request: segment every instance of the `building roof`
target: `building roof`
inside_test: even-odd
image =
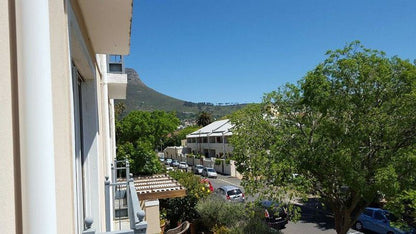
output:
[[[221,136],[223,135],[228,136],[232,135],[231,129],[233,126],[230,120],[228,119],[224,119],[226,120],[222,120],[216,121],[198,130],[191,133],[186,136],[188,138],[200,137],[215,136]]]

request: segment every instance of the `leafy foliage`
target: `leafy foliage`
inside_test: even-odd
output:
[[[225,202],[219,197],[214,195],[207,198],[199,201],[196,207],[196,209],[201,217],[201,218],[206,226],[211,229],[215,227],[226,226],[230,228],[234,226],[246,217],[245,208],[243,203],[237,203]]]
[[[201,112],[200,112],[198,117],[197,120],[197,124],[198,126],[202,126],[202,127],[207,125],[211,123],[212,121],[212,114],[208,112],[203,111]]]
[[[406,223],[408,223],[414,227],[416,227],[416,189],[412,189],[410,190],[404,191],[400,194],[387,203],[387,209],[388,209],[398,217],[402,218]]]
[[[132,172],[136,174],[152,174],[161,172],[163,168],[158,159],[154,150],[166,140],[167,135],[175,130],[179,124],[179,120],[175,117],[174,113],[168,113],[161,111],[148,112],[132,111],[120,121],[116,121],[117,151],[117,157],[119,160],[127,158],[132,166]]]
[[[125,160],[125,159],[129,160],[131,171],[134,174],[146,175],[150,175],[162,172],[164,168],[160,163],[154,151],[151,146],[148,142],[144,142],[138,141],[136,145],[130,142],[127,142],[121,145],[117,148],[118,160]]]
[[[305,76],[297,85],[289,84],[265,96],[262,104],[250,106],[234,115],[231,120],[235,125],[231,142],[234,147],[234,157],[239,165],[238,170],[243,172],[246,191],[255,192],[260,191],[278,199],[290,199],[292,195],[304,195],[308,193],[317,193],[334,212],[337,233],[345,233],[365,207],[382,194],[390,201],[398,194],[416,186],[416,157],[415,153],[416,133],[416,66],[408,61],[397,58],[386,58],[383,52],[365,48],[358,42],[353,42],[343,49],[327,52],[328,58]]]
[[[265,233],[280,233],[272,229],[262,220],[264,209],[259,210],[259,212],[252,212],[256,210],[250,202],[250,204],[226,202],[217,196],[213,195],[199,201],[196,208],[204,225],[214,233]]]
[[[176,180],[183,186],[187,189],[187,196],[180,198],[167,199],[162,201],[161,205],[167,212],[167,218],[174,227],[178,222],[187,220],[190,221],[194,220],[199,217],[195,207],[199,199],[207,197],[211,192],[205,183],[201,183],[201,178],[189,172],[187,172],[178,170],[169,172],[169,175]]]
[[[181,140],[186,139],[186,135],[187,135],[199,129],[199,127],[197,126],[189,126],[176,132],[170,135],[167,139],[165,145],[168,146],[180,146],[181,144]]]

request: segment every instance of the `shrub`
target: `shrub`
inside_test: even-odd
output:
[[[225,162],[228,166],[230,164],[230,160],[231,159],[227,158],[226,157]]]
[[[216,159],[215,161],[215,165],[221,165],[222,161],[221,159]]]
[[[166,208],[166,217],[170,222],[171,228],[175,226],[178,222],[187,220],[191,222],[199,217],[199,215],[195,208],[196,205],[199,199],[207,197],[211,192],[205,185],[204,183],[201,183],[201,178],[192,174],[192,173],[191,173],[178,170],[174,171],[170,171],[169,175],[176,180],[183,186],[187,189],[187,196],[180,198],[167,199],[161,200],[161,208]]]
[[[238,223],[240,220],[244,220],[246,216],[245,213],[244,204],[236,203],[226,202],[217,196],[213,195],[205,199],[201,199],[197,204],[196,209],[201,218],[203,222],[208,228],[212,230],[216,228],[220,228],[222,226],[231,227]]]
[[[260,217],[256,216],[257,217],[252,217],[246,220],[248,221],[246,222],[241,223],[241,225],[234,226],[230,231],[230,233],[241,234],[255,234],[259,233],[266,234],[273,234],[280,233],[280,231],[270,228]]]
[[[254,203],[239,203],[227,202],[214,195],[212,195],[204,199],[199,200],[196,206],[196,209],[200,217],[201,223],[204,223],[209,230],[214,233],[220,233],[255,234],[260,233],[264,234],[273,233],[279,233],[279,231],[270,228],[263,220],[263,210],[256,207]]]

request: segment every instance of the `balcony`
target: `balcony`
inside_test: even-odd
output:
[[[106,232],[103,233],[124,234],[145,234],[147,230],[148,225],[145,219],[145,212],[142,210],[135,186],[134,179],[131,177],[129,165],[128,161],[115,161],[115,166],[113,166],[113,181],[110,181],[108,177],[106,177],[105,184],[105,202]],[[81,234],[95,234],[97,233],[93,227],[92,229],[93,219],[88,216],[85,220],[85,229]],[[111,230],[112,216],[111,214],[115,214],[116,220],[114,221],[119,221],[120,225],[120,230],[114,231]],[[119,170],[125,170],[126,177],[125,180],[118,180],[115,178]],[[121,227],[121,217],[125,207],[126,217],[128,218],[123,220],[123,230]],[[123,209],[116,209],[116,204],[123,205]],[[117,164],[121,162],[125,165],[118,168]],[[111,199],[110,193],[113,193],[114,200]],[[129,221],[129,225],[125,225],[125,221]],[[111,209],[111,204],[115,205],[113,209]]]
[[[127,81],[127,74],[125,74],[124,59],[122,55],[107,55],[107,79],[108,91],[108,95],[110,99],[125,99],[126,97]]]

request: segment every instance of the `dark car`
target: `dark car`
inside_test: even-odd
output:
[[[264,211],[264,215],[265,221],[269,227],[276,229],[283,229],[288,222],[288,213],[287,215],[286,207],[275,202],[273,201],[265,200],[260,202],[260,206]]]

